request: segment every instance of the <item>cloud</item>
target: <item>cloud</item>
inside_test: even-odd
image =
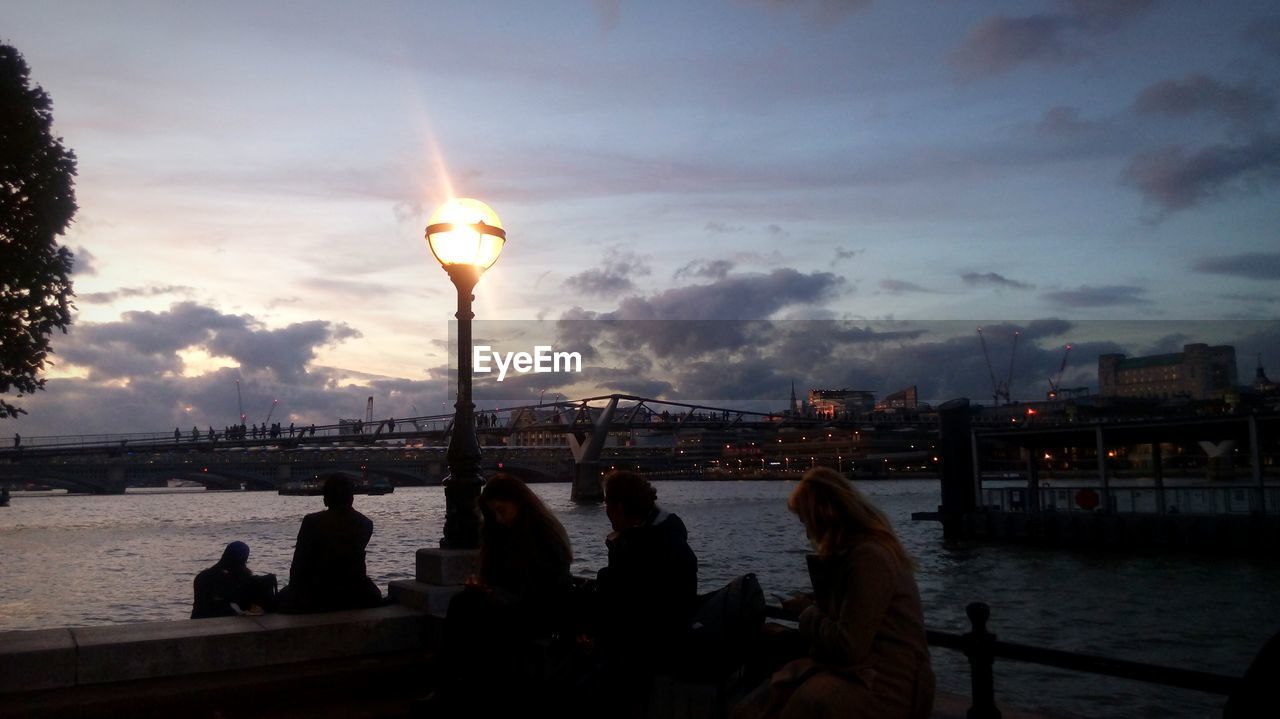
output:
[[[740,226],[733,226],[723,222],[715,221],[708,221],[704,227],[707,232],[711,234],[731,234],[741,232],[744,228]]]
[[[1137,286],[1121,285],[1094,286],[1083,285],[1075,289],[1047,292],[1041,295],[1042,298],[1054,303],[1071,307],[1100,307],[1151,303],[1144,296],[1148,290]]]
[[[936,293],[939,291],[926,288],[916,283],[908,281],[893,279],[883,279],[878,284],[879,288],[888,294],[898,295],[912,293]]]
[[[709,284],[674,288],[649,297],[635,296],[624,299],[616,311],[602,316],[609,319],[644,320],[703,319],[766,319],[781,308],[799,304],[816,304],[836,296],[844,284],[844,279],[831,273],[819,272],[804,274],[792,268],[778,268],[766,274],[746,274],[727,276]]]
[[[1218,274],[1251,279],[1275,281],[1280,280],[1280,253],[1243,253],[1245,254],[1201,258],[1192,265],[1192,271],[1210,274]]]
[[[1270,115],[1275,106],[1274,98],[1256,88],[1243,84],[1234,86],[1227,85],[1202,74],[1191,74],[1181,79],[1172,79],[1161,81],[1142,90],[1134,102],[1134,108],[1140,114],[1150,115],[1154,114],[1177,117],[1201,113],[1214,114],[1236,124],[1250,126],[1258,124]]]
[[[137,288],[121,288],[113,291],[77,294],[77,301],[92,304],[107,304],[122,299],[140,297],[152,297],[171,294],[182,296],[189,296],[194,292],[194,288],[187,286],[171,285],[167,286],[161,286]]]
[[[97,269],[95,263],[97,258],[86,248],[82,247],[71,248],[74,257],[73,268],[73,276],[80,277],[93,276],[97,274]]]
[[[780,268],[766,274],[752,273],[726,276],[704,284],[676,287],[653,295],[625,297],[612,312],[591,312],[576,307],[564,313],[557,322],[556,346],[574,347],[588,363],[616,354],[651,357],[654,361],[686,360],[731,352],[738,359],[758,345],[772,342],[771,333],[777,324],[767,319],[784,309],[815,306],[838,295],[844,288],[844,279],[825,271],[805,274],[790,268]]]
[[[1062,137],[1075,137],[1093,131],[1098,127],[1098,123],[1081,119],[1079,109],[1069,106],[1056,106],[1046,111],[1036,126],[1036,131],[1044,135]]]
[[[985,273],[967,272],[961,274],[961,278],[966,284],[971,286],[990,285],[1015,289],[1034,289],[1035,285],[1010,279],[998,273],[992,272]]]
[[[861,248],[853,250],[849,250],[839,247],[835,249],[835,256],[832,263],[833,265],[844,260],[853,259],[859,255],[865,253],[865,248]]]
[[[635,285],[631,278],[650,275],[652,271],[645,260],[637,254],[627,251],[614,251],[604,261],[601,267],[589,269],[571,276],[564,282],[567,286],[589,295],[610,296],[634,290]]]
[[[963,43],[952,55],[951,61],[966,79],[1000,75],[1026,63],[1053,65],[1075,62],[1087,54],[1079,41],[1083,37],[1108,33],[1126,25],[1157,4],[1157,0],[1064,0],[1059,3],[1063,12],[1015,16],[997,15],[986,19],[975,26]]]
[[[1260,135],[1244,145],[1214,145],[1190,151],[1180,146],[1171,146],[1137,154],[1131,160],[1125,172],[1125,179],[1137,188],[1146,198],[1168,212],[1189,208],[1206,200],[1247,193],[1275,183],[1280,177],[1280,135]]]
[[[1069,62],[1079,57],[1078,51],[1071,50],[1063,43],[1062,34],[1071,27],[1070,19],[1062,16],[1034,15],[1021,17],[995,16],[982,21],[972,31],[961,47],[956,50],[951,59],[967,78],[1002,74],[1021,64],[1032,62],[1051,64]]]
[[[1260,46],[1268,54],[1280,56],[1280,16],[1268,16],[1259,18],[1250,23],[1243,33],[1243,38],[1247,42]]]
[[[182,373],[184,366],[179,351],[199,349],[214,357],[225,357],[236,361],[244,372],[270,372],[279,382],[299,382],[306,374],[308,364],[314,359],[317,348],[359,337],[359,333],[346,325],[319,321],[292,324],[282,329],[265,329],[250,316],[227,315],[192,302],[175,303],[165,312],[136,311],[124,313],[119,321],[102,323],[80,322],[57,349],[59,356],[68,363],[86,369],[92,381],[126,380],[130,383],[157,375]]]
[[[720,259],[722,260],[695,260],[677,269],[673,276],[674,279],[691,278],[705,278],[718,280],[724,279],[735,266],[733,261]]]

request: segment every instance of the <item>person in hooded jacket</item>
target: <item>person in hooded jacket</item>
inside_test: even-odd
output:
[[[608,565],[597,572],[593,630],[582,642],[598,662],[587,683],[585,697],[607,698],[610,713],[620,716],[641,714],[655,675],[675,662],[687,635],[697,603],[697,559],[688,542],[687,528],[678,516],[657,506],[657,492],[641,475],[626,471],[613,471],[604,480],[605,508],[613,530],[607,535]]]
[[[198,573],[193,581],[194,597],[191,618],[196,619],[213,617],[234,616],[252,610],[255,588],[253,574],[246,565],[250,552],[248,545],[240,541],[233,541],[226,546],[221,557],[216,564]]]

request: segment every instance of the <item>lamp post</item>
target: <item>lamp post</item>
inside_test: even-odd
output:
[[[455,315],[458,321],[458,385],[453,428],[446,454],[449,476],[444,480],[446,516],[440,545],[442,549],[474,549],[479,547],[480,522],[476,502],[484,482],[479,471],[481,455],[475,431],[474,405],[472,401],[472,292],[481,275],[496,261],[505,244],[506,234],[497,215],[486,204],[472,199],[462,198],[448,201],[435,211],[427,223],[426,238],[433,254],[449,276],[457,291],[458,309]]]

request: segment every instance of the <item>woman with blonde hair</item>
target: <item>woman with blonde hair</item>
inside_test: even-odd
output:
[[[738,707],[734,717],[865,717],[914,719],[929,716],[932,707],[934,684],[913,561],[896,536],[886,515],[845,478],[827,467],[808,470],[790,496],[787,506],[801,521],[816,554],[809,557],[813,595],[799,595],[784,602],[784,607],[798,613],[799,631],[809,648],[807,655],[787,663]]]

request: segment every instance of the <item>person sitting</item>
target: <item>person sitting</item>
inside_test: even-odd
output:
[[[809,649],[807,655],[788,662],[733,710],[734,719],[782,716],[791,718],[838,716],[915,719],[930,716],[935,683],[931,667],[918,590],[914,577],[915,564],[896,536],[886,515],[847,480],[830,468],[814,468],[805,473],[787,503],[800,520],[817,555],[809,566],[815,592],[784,600],[783,607],[799,614],[799,630]]]
[[[326,476],[323,485],[325,510],[305,515],[301,524],[290,569],[289,584],[280,592],[277,603],[278,611],[288,613],[322,612],[376,607],[383,602],[381,591],[366,574],[365,553],[373,532],[373,523],[369,518],[354,509],[354,485],[350,479],[340,473]]]
[[[516,709],[514,701],[526,704],[536,698],[533,668],[525,660],[539,658],[531,652],[537,640],[546,639],[561,628],[573,582],[570,570],[572,554],[567,532],[548,507],[521,480],[501,472],[488,479],[477,502],[482,516],[479,571],[449,603],[442,639],[442,686],[427,700],[436,715],[458,713],[505,714]],[[496,674],[503,676],[511,692],[496,694],[485,690],[486,677]]]
[[[586,713],[603,711],[606,706],[610,715],[623,716],[642,714],[655,675],[673,663],[689,631],[697,600],[697,558],[688,543],[688,532],[680,517],[657,506],[657,492],[642,476],[630,471],[613,471],[604,479],[605,509],[613,530],[607,535],[608,563],[597,575],[591,626],[581,642],[596,662],[579,689],[588,705]]]
[[[247,566],[250,549],[243,541],[233,541],[226,546],[220,559],[216,564],[198,573],[193,582],[194,596],[191,619],[251,614],[260,614],[268,609],[275,584],[275,575],[254,576]]]

